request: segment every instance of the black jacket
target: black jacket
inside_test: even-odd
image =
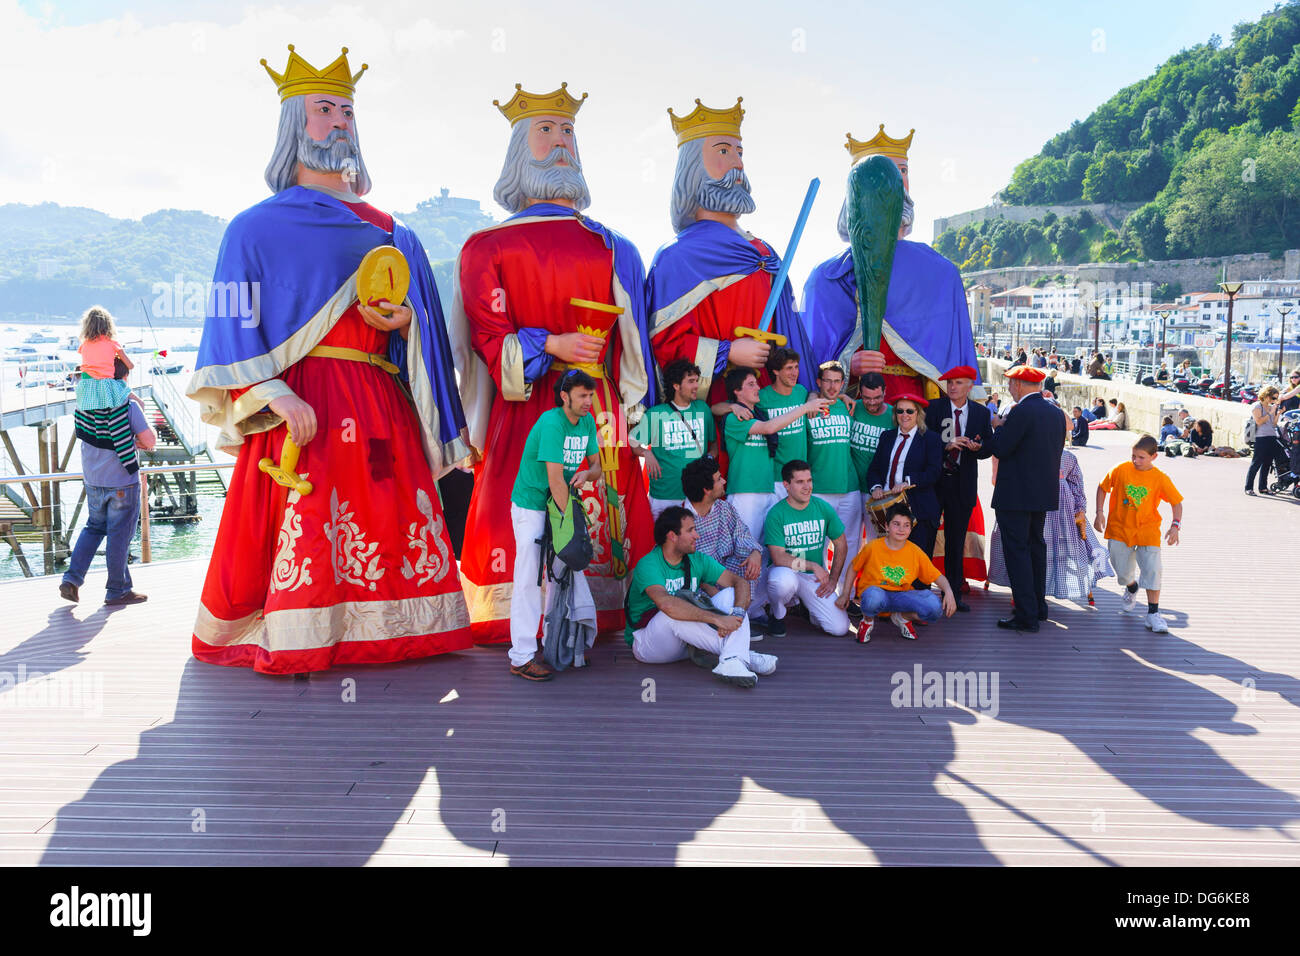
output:
[[[907,491],[908,505],[917,519],[939,522],[940,510],[935,487],[942,471],[943,445],[938,434],[928,430],[914,437],[903,462],[903,471],[915,487]],[[894,428],[883,432],[868,471],[866,485],[869,490],[877,485],[888,488],[890,467],[898,429]]]
[[[1059,472],[1061,453],[1065,443],[1066,421],[1059,408],[1046,402],[1038,392],[1025,395],[1009,412],[1003,425],[994,431],[992,439],[983,446],[1000,460],[992,503],[994,510],[1053,511],[1057,509],[1059,496]]]
[[[963,409],[963,435],[981,442],[985,447],[978,453],[965,451],[961,454],[957,472],[953,474],[944,471],[941,475],[940,483],[956,482],[962,506],[972,507],[976,504],[978,488],[978,458],[987,458],[990,454],[985,450],[992,437],[991,416],[987,408],[969,399]],[[944,396],[932,400],[926,412],[926,424],[929,431],[939,436],[942,445],[950,434],[952,414],[951,400]]]

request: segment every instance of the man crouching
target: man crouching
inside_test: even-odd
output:
[[[742,687],[755,687],[758,676],[774,673],[777,657],[750,651],[750,626],[745,612],[750,600],[750,582],[728,570],[710,556],[696,553],[697,534],[694,517],[682,506],[667,507],[654,522],[655,548],[637,563],[630,582],[625,640],[641,663],[666,663],[689,658],[699,666],[712,667],[712,672],[723,681]],[[686,595],[699,596],[697,602]]]

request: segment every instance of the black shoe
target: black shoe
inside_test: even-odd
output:
[[[717,655],[688,644],[687,650],[689,659],[697,666],[711,671],[719,665],[719,656]]]
[[[1037,620],[1040,622],[1045,622],[1049,620],[1049,612],[1040,612],[1037,616]]]
[[[847,614],[850,618],[860,620],[862,617],[862,612],[859,603],[855,601],[850,601],[846,609]]]
[[[785,619],[769,618],[766,631],[769,636],[777,638],[783,638],[787,635],[787,631]]]
[[[1025,622],[1011,616],[1011,618],[997,619],[997,626],[1004,629],[1031,633],[1035,633],[1039,631],[1039,626],[1037,622]]]
[[[957,612],[970,612],[971,608],[968,604],[959,598],[957,598],[955,602]]]

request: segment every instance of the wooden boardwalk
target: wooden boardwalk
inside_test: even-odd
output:
[[[621,642],[597,645],[593,668],[535,686],[508,675],[503,649],[481,649],[409,664],[335,671],[302,682],[200,664],[189,658],[189,635],[205,566],[192,562],[149,565],[132,571],[149,603],[110,612],[93,604],[103,574],[92,575],[78,607],[59,601],[54,578],[0,584],[0,673],[0,778],[0,862],[7,864],[925,864],[1300,864],[1300,628],[1297,624],[1295,543],[1300,532],[1300,502],[1243,496],[1245,461],[1161,460],[1188,498],[1183,545],[1166,553],[1164,608],[1173,632],[1153,636],[1136,616],[1120,617],[1114,579],[1102,584],[1096,610],[1056,603],[1053,622],[1037,636],[1014,636],[993,626],[1009,605],[1004,589],[973,595],[974,612],[922,629],[919,642],[903,642],[885,625],[867,647],[791,627],[791,637],[758,645],[781,658],[777,673],[749,692],[727,687],[691,665],[639,665]],[[996,673],[997,706],[894,707],[892,675],[921,671]],[[1094,446],[1078,451],[1090,484],[1127,453],[1128,435],[1094,433]],[[88,696],[50,703],[75,682]]]

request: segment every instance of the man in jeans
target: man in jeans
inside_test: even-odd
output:
[[[87,503],[87,523],[79,535],[59,589],[62,597],[74,603],[79,602],[79,587],[84,583],[87,570],[101,542],[107,539],[105,550],[108,574],[105,605],[116,606],[139,603],[147,600],[147,596],[134,591],[128,567],[129,548],[139,517],[141,496],[137,456],[135,469],[129,470],[123,464],[116,450],[92,445],[83,440],[81,444],[81,459]],[[130,424],[137,448],[150,450],[155,446],[156,435],[136,402],[127,402]]]

